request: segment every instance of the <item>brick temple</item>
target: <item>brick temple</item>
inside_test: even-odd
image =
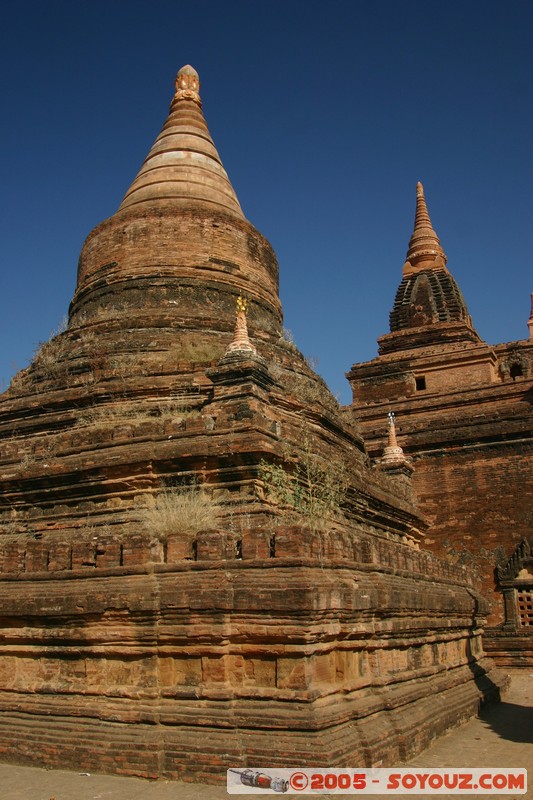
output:
[[[223,781],[227,766],[394,765],[425,748],[438,736],[476,713],[481,702],[498,696],[505,682],[482,649],[482,631],[489,604],[479,592],[473,566],[440,559],[424,545],[439,538],[445,521],[438,517],[429,530],[423,466],[413,472],[401,404],[397,408],[398,432],[391,416],[385,452],[371,428],[384,426],[340,407],[294,345],[283,338],[277,259],[269,243],[246,219],[206,126],[196,72],[188,66],[179,71],[168,118],[117,212],[91,231],[82,249],[67,329],[42,346],[29,367],[18,374],[0,400],[0,580],[2,648],[0,658],[0,759],[50,766],[156,777]],[[490,369],[492,355],[478,340],[457,299],[458,323],[444,323],[436,344],[471,347],[480,370]],[[423,514],[414,501],[413,484],[421,493]],[[449,517],[450,530],[457,532],[456,514]],[[402,350],[391,345],[389,359]],[[381,447],[379,464],[370,459]]]
[[[533,308],[528,322],[529,338],[492,346],[481,340],[474,327],[462,293],[447,266],[447,258],[430,219],[422,185],[418,183],[414,229],[390,317],[390,332],[379,339],[379,356],[370,362],[355,364],[347,375],[353,390],[353,403],[370,457],[380,459],[387,432],[382,421],[388,412],[395,415],[397,441],[414,466],[412,483],[420,509],[431,525],[424,542],[434,553],[481,575],[483,595],[489,602],[491,627],[486,630],[485,646],[503,666],[533,666],[533,561],[530,555],[533,537]]]

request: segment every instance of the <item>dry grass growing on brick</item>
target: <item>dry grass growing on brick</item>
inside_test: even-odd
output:
[[[171,351],[170,355],[176,362],[204,363],[208,364],[218,360],[224,353],[224,345],[218,341],[198,341],[191,338],[183,338]]]
[[[141,510],[141,521],[146,532],[163,542],[170,534],[180,534],[190,537],[202,530],[217,527],[217,516],[219,509],[217,502],[203,490],[196,486],[167,489],[156,497],[153,505]]]
[[[186,396],[177,396],[148,405],[128,405],[124,403],[105,403],[88,407],[79,414],[78,421],[84,425],[93,425],[101,427],[105,427],[119,423],[140,424],[146,422],[180,422],[192,416],[196,416],[200,413],[200,409],[192,406],[193,400]]]

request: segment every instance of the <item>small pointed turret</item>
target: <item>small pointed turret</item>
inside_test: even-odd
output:
[[[416,189],[417,196],[414,229],[410,240],[403,271],[404,276],[426,269],[445,269],[447,259],[438,237],[433,228],[427,207],[422,183],[418,181]]]
[[[395,421],[395,417],[393,413],[389,411],[388,418],[388,441],[387,445],[384,449],[381,464],[382,467],[390,467],[407,466],[412,472],[412,468],[403,450],[398,444],[396,433]]]
[[[175,83],[175,91],[168,118],[140,170],[123,199],[120,210],[142,203],[152,203],[164,200],[181,201],[186,204],[196,203],[214,208],[218,208],[244,219],[240,205],[213,142],[203,115],[199,91],[200,83],[198,73],[189,64],[179,70]]]
[[[247,301],[242,296],[238,296],[236,303],[236,320],[234,334],[234,338],[226,350],[225,355],[238,352],[256,355],[257,351],[249,340],[246,315],[247,311]]]
[[[533,339],[533,292],[531,295],[531,311],[529,319],[527,325],[528,325],[529,333],[529,338]]]

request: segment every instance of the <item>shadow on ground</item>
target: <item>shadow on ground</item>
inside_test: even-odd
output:
[[[485,725],[491,729],[500,737],[507,740],[522,743],[533,743],[533,708],[503,701],[499,703],[487,706],[481,710],[479,716]]]

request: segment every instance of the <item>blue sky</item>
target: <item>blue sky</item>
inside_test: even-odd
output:
[[[490,343],[526,338],[533,278],[533,188],[532,131],[533,4],[529,1],[386,0],[382,2],[293,0],[203,2],[95,0],[30,2],[6,6],[0,37],[2,91],[0,260],[3,278],[0,323],[0,388],[5,388],[14,372],[28,363],[37,344],[62,322],[75,288],[77,259],[85,237],[98,222],[114,213],[166,118],[177,68],[189,62],[199,71],[204,112],[216,145],[247,217],[272,243],[280,263],[280,291],[287,329],[343,402],[350,402],[350,389],[343,375],[353,363],[375,357],[377,338],[388,331],[388,319],[412,228],[417,180],[424,182],[431,217],[480,335]]]

